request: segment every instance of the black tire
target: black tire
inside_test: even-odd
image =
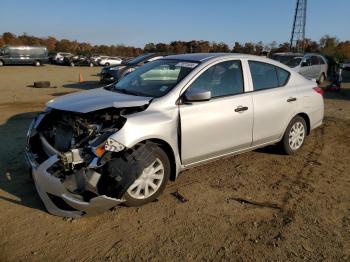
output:
[[[293,118],[286,129],[285,133],[282,139],[281,144],[283,150],[285,154],[290,155],[294,154],[299,151],[302,147],[304,145],[307,134],[307,126],[305,120],[301,116],[297,116]],[[301,143],[296,147],[295,145],[293,149],[293,143],[291,140],[291,132],[292,128],[298,123],[299,123],[303,125],[303,129],[304,131],[303,135],[303,139]],[[292,142],[292,146],[291,144]]]
[[[41,66],[41,62],[38,60],[37,59],[34,63],[34,66],[38,66],[36,67]]]
[[[70,62],[70,66],[73,67],[75,66],[74,62]]]
[[[124,204],[130,207],[137,207],[151,202],[158,198],[160,195],[164,190],[170,177],[171,169],[170,162],[168,157],[166,153],[159,147],[155,145],[151,145],[151,149],[154,160],[157,158],[163,163],[164,169],[164,177],[159,188],[158,187],[157,191],[148,198],[142,199],[136,199],[131,196],[128,192],[125,193],[123,197],[126,201]]]
[[[89,67],[94,67],[94,64],[93,63],[89,63]]]
[[[50,82],[48,81],[36,81],[38,82],[34,82],[34,87],[37,88],[49,88],[50,86]]]
[[[107,62],[106,64],[105,62],[105,66],[109,66],[111,64]]]
[[[0,62],[0,67],[4,66],[4,63],[1,59]]]

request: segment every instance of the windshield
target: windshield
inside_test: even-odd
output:
[[[299,65],[302,59],[303,58],[299,56],[283,55],[276,55],[272,57],[273,59],[278,61],[290,67],[295,67]]]
[[[141,55],[133,59],[128,61],[127,64],[134,65],[139,63],[148,57],[149,57],[154,54],[149,54],[149,53],[147,54]]]
[[[137,69],[133,72],[126,76],[120,81],[115,84],[114,91],[134,95],[152,97],[160,97],[168,93],[173,88],[197,66],[198,62],[192,62],[176,60],[156,60],[145,65]]]

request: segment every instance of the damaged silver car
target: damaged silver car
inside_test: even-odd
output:
[[[26,152],[27,159],[30,165],[37,190],[47,209],[50,213],[61,216],[74,217],[85,215],[92,215],[105,211],[121,203],[131,206],[139,206],[155,200],[162,192],[169,180],[174,180],[182,170],[221,157],[244,152],[260,147],[280,142],[286,153],[293,154],[301,148],[307,135],[314,128],[322,124],[323,114],[323,100],[320,89],[311,81],[307,80],[280,63],[265,58],[238,54],[190,54],[169,56],[142,66],[117,83],[101,88],[65,96],[48,102],[46,110],[36,117],[28,130]]]

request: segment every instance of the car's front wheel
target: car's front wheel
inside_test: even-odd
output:
[[[307,128],[305,120],[300,116],[295,116],[289,124],[286,130],[282,140],[282,146],[285,153],[289,155],[293,154],[300,150],[300,149],[303,145],[305,141],[307,133]]]
[[[140,206],[153,201],[162,193],[165,188],[170,176],[170,163],[166,153],[159,147],[155,145],[152,145],[150,152],[152,159],[147,165],[143,166],[141,174],[133,183],[127,190],[123,198],[126,200],[125,205],[130,206]]]

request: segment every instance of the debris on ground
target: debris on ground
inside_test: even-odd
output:
[[[50,81],[35,81],[33,87],[36,88],[50,88],[51,86],[51,85]]]
[[[186,198],[177,191],[173,192],[172,191],[171,195],[178,199],[181,203],[189,202],[188,201],[188,199]]]
[[[258,202],[250,200],[248,200],[241,198],[228,198],[228,202],[230,200],[234,200],[240,203],[241,204],[248,204],[263,207],[277,209],[283,209],[276,204],[277,203],[262,202]]]

